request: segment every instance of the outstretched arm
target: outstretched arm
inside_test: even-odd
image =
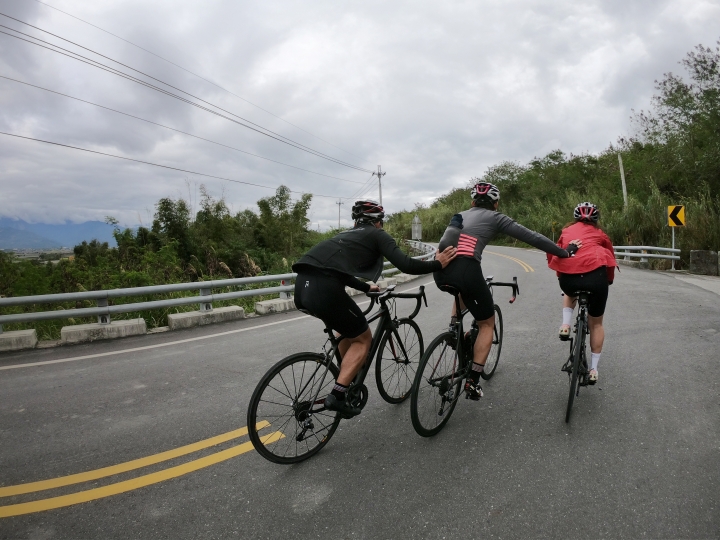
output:
[[[507,216],[498,213],[496,214],[500,231],[541,250],[561,258],[566,258],[570,256],[567,250],[560,247],[543,235],[520,225]]]
[[[421,261],[410,257],[403,253],[397,245],[392,237],[384,231],[379,231],[378,238],[378,246],[382,254],[394,265],[404,273],[416,275],[429,273],[440,270],[450,262],[455,256],[455,248],[450,247],[443,252],[437,255],[437,260],[433,261]]]

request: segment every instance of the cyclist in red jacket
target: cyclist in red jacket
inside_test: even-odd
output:
[[[569,243],[569,239],[581,239],[582,247],[573,258],[559,258],[548,254],[548,266],[557,272],[560,286],[565,294],[563,302],[563,317],[559,332],[560,340],[569,339],[571,321],[577,298],[570,295],[579,291],[587,291],[591,293],[588,307],[591,356],[589,383],[594,385],[598,379],[598,365],[604,340],[603,318],[608,296],[608,286],[613,283],[616,264],[612,243],[609,238],[598,225],[599,211],[595,204],[584,202],[577,205],[574,211],[575,222],[564,228],[558,242],[559,247],[566,247]]]

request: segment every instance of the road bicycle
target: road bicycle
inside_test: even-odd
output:
[[[322,353],[302,352],[287,357],[275,364],[262,378],[255,389],[248,407],[247,423],[252,444],[261,455],[272,462],[283,464],[297,463],[314,455],[324,447],[336,431],[342,414],[325,409],[324,399],[331,391],[340,371],[341,356],[338,346],[343,337],[335,335],[330,327],[326,327],[327,340]],[[420,310],[422,301],[428,306],[423,285],[417,293],[395,293],[392,285],[384,291],[365,293],[371,298],[370,305],[364,313],[369,313],[377,301],[379,310],[368,319],[368,323],[378,321],[365,363],[348,388],[346,398],[354,407],[362,409],[368,401],[368,390],[364,382],[376,356],[375,373],[378,391],[385,401],[395,404],[403,402],[409,397],[417,365],[424,352],[423,338],[419,327],[413,320]],[[397,318],[396,299],[411,299],[418,301],[414,311],[406,318]],[[269,435],[261,435],[256,426],[266,426],[269,421],[275,431]]]
[[[560,369],[568,373],[570,385],[565,421],[569,423],[572,408],[575,397],[579,395],[579,387],[589,385],[589,371],[587,362],[586,347],[586,341],[588,334],[588,313],[587,309],[589,300],[590,292],[584,291],[580,291],[572,295],[578,297],[578,312],[575,323],[574,330],[574,338],[569,338],[570,344],[570,356]]]
[[[469,373],[472,365],[474,344],[478,333],[477,323],[473,320],[470,331],[466,334],[463,327],[463,318],[469,310],[461,310],[459,291],[451,286],[443,285],[440,289],[453,295],[455,299],[456,312],[461,314],[454,326],[439,335],[431,342],[421,360],[417,370],[412,390],[411,405],[411,419],[414,428],[419,435],[429,437],[438,433],[449,420],[462,393],[462,385]],[[494,303],[495,321],[491,349],[481,377],[486,380],[492,378],[499,362],[503,340],[503,324],[502,313],[498,305]],[[511,283],[492,282],[494,276],[487,276],[486,281],[492,293],[494,287],[511,287],[512,297],[509,302],[513,304],[519,291],[516,276]]]

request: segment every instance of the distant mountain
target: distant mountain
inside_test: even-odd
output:
[[[19,249],[53,249],[62,247],[60,243],[29,231],[4,227],[0,227],[0,250]]]
[[[7,229],[29,233],[50,242],[50,247],[67,247],[71,248],[85,240],[89,242],[93,239],[108,243],[112,246],[117,245],[112,235],[113,226],[99,221],[90,221],[82,223],[45,224],[41,223],[34,224],[9,218],[0,218],[0,242],[5,243],[5,237],[12,233],[6,233]],[[29,244],[13,247],[17,249],[28,248],[34,248],[38,246]],[[34,242],[29,235],[26,240],[30,243]],[[19,235],[18,239],[23,238]]]

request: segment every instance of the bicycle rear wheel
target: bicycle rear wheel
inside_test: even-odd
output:
[[[413,386],[411,400],[411,419],[414,428],[419,435],[427,437],[437,434],[446,424],[453,412],[460,394],[462,381],[465,375],[458,353],[450,346],[455,335],[450,332],[444,332],[434,339],[423,356],[418,367]]]
[[[497,367],[499,361],[502,348],[503,334],[503,322],[501,310],[497,304],[494,305],[495,315],[495,321],[492,344],[485,366],[484,371],[480,373],[481,377],[485,380],[489,380],[493,375]]]
[[[569,377],[570,385],[565,422],[569,423],[574,399],[578,391],[578,381],[581,361],[585,347],[586,329],[583,321],[579,319],[577,324],[579,328],[575,338],[573,354],[573,359],[572,370]]]
[[[256,450],[265,458],[275,463],[286,464],[296,463],[314,455],[327,443],[334,433],[340,421],[340,415],[324,409],[324,398],[332,389],[339,372],[339,368],[320,353],[297,353],[280,361],[265,374],[258,384],[249,403],[247,421],[250,439]],[[258,431],[264,429],[263,435]]]
[[[412,320],[405,318],[397,321],[391,330],[385,333],[380,344],[376,361],[376,381],[379,393],[383,399],[389,403],[396,404],[403,402],[410,396],[418,364],[424,352],[424,346],[421,332],[417,324]]]

